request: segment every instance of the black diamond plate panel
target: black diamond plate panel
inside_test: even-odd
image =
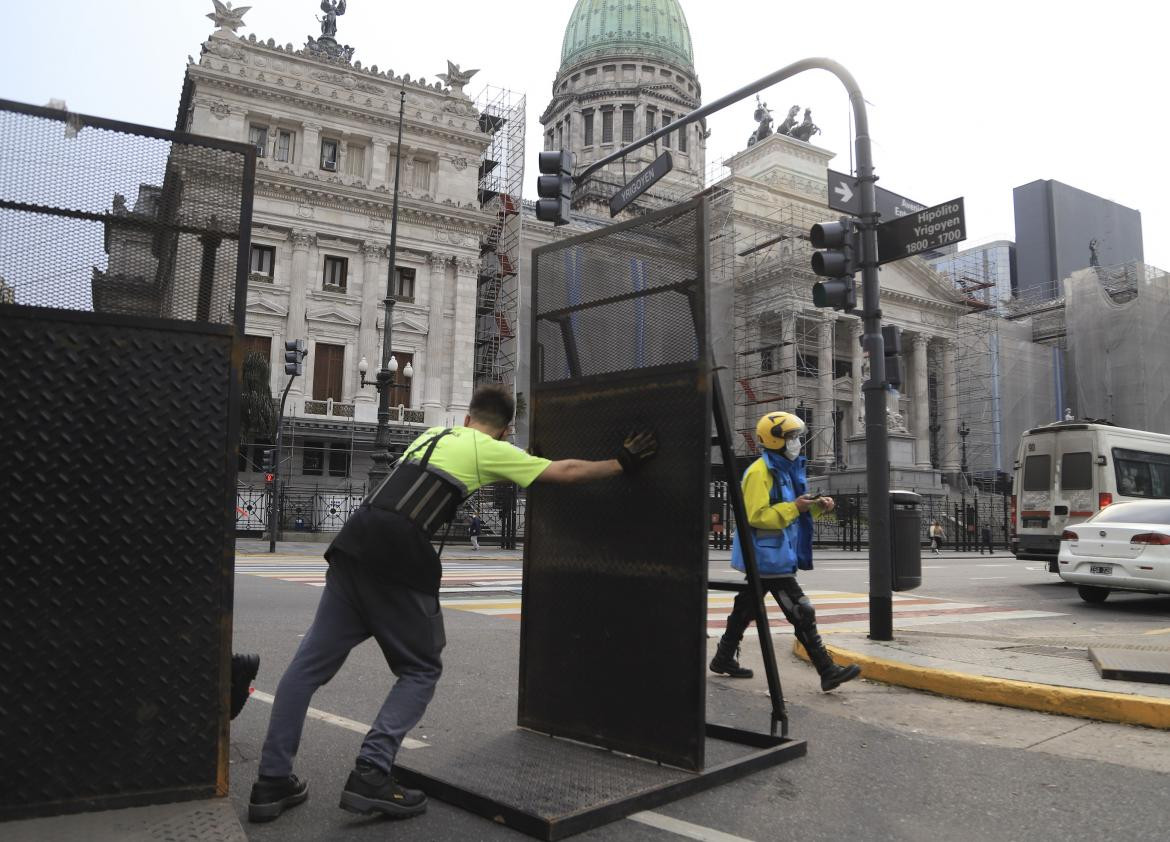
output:
[[[1134,645],[1125,647],[1089,646],[1089,656],[1102,678],[1165,684],[1170,684],[1170,647],[1142,645]]]
[[[707,544],[706,539],[711,415],[705,319],[705,267],[702,204],[694,203],[538,250],[534,298],[535,336],[531,437],[534,448],[549,458],[612,459],[630,429],[653,429],[660,441],[659,455],[638,475],[572,487],[536,484],[530,488],[524,574],[519,721],[524,726],[691,769],[703,768]]]
[[[229,622],[230,594],[224,572],[230,541],[225,529],[225,471],[229,452],[232,335],[99,324],[90,313],[68,321],[0,315],[0,425],[5,437],[0,473],[6,478],[0,498],[5,523],[0,539],[0,656],[5,676],[0,685],[0,816],[33,805],[142,792],[209,790],[216,782],[221,720],[220,647]]]

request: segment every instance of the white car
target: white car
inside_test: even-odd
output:
[[[1101,510],[1087,520],[1066,529],[1062,532],[1058,560],[1058,572],[1062,579],[1077,585],[1080,597],[1087,602],[1100,603],[1106,599],[1111,590],[1126,590],[1170,594],[1170,499],[1114,503]]]

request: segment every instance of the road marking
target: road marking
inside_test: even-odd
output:
[[[365,735],[369,732],[370,726],[364,724],[351,719],[333,714],[313,708],[309,708],[306,716]],[[402,741],[402,748],[408,749],[427,748],[428,744],[419,740],[408,737]],[[269,704],[274,702],[274,696],[255,689],[250,696],[254,699]]]
[[[644,811],[627,816],[630,820],[670,832],[682,837],[703,842],[751,842],[745,838],[732,835],[716,830],[680,820],[655,812]]]
[[[995,580],[999,580],[1006,579],[1009,577],[1001,576],[995,576],[991,577],[970,577],[969,581]]]
[[[1157,635],[1170,634],[1170,628],[1162,628],[1160,629],[1154,629],[1142,633],[1145,635]]]
[[[632,820],[673,833],[679,836],[704,842],[752,842],[744,838],[676,819],[657,813],[644,811],[628,816]],[[309,707],[306,716],[364,735],[369,732],[370,726],[351,719]],[[402,741],[402,748],[407,749],[429,748],[426,742],[407,737]],[[251,695],[252,699],[269,704],[274,703],[274,696],[255,689]]]

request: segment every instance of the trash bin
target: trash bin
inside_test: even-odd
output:
[[[921,517],[919,508],[922,498],[918,493],[906,491],[890,491],[891,537],[892,591],[903,591],[915,589],[921,585]]]

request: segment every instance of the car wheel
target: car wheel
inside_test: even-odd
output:
[[[1078,585],[1078,594],[1085,602],[1097,604],[1104,602],[1110,593],[1109,589],[1101,587],[1088,585]]]

